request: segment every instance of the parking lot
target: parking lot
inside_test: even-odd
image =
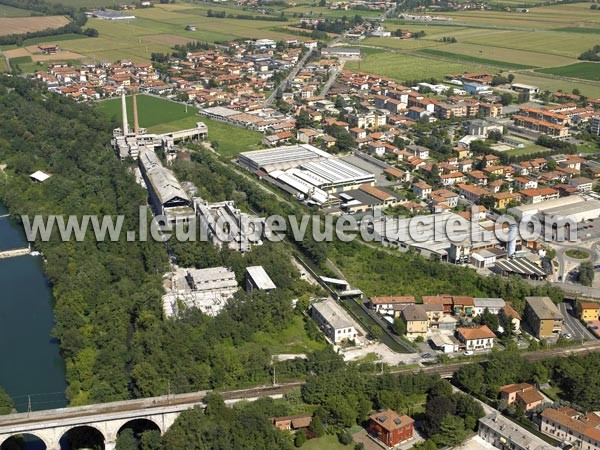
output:
[[[558,305],[560,311],[564,318],[563,335],[567,333],[571,335],[572,339],[581,340],[595,340],[595,338],[589,330],[581,323],[576,314],[571,303],[563,302]]]

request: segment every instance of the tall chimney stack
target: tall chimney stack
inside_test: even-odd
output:
[[[122,128],[123,134],[125,137],[128,133],[128,125],[127,114],[126,101],[125,90],[123,87],[122,92],[122,98],[121,96],[122,102]]]
[[[137,103],[136,92],[134,88],[133,93],[133,106],[134,126],[134,131],[136,136],[140,135],[139,134],[139,127],[138,114]]]

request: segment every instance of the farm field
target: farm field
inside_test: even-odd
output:
[[[81,7],[86,8],[96,8],[110,6],[115,5],[115,0],[46,0],[50,3],[58,3],[62,4],[66,6],[73,6],[79,8]]]
[[[554,55],[538,51],[525,51],[506,48],[498,46],[492,46],[459,42],[447,44],[436,49],[449,53],[454,54],[458,57],[469,57],[497,62],[497,65],[502,65],[509,68],[515,68],[548,67],[572,64],[578,61],[576,59],[562,56]]]
[[[579,78],[597,81],[600,81],[600,64],[591,62],[581,62],[566,66],[550,68],[538,69],[537,72],[551,74],[568,77]]]
[[[458,63],[474,63],[513,69],[524,69],[533,67],[526,65],[488,59],[479,57],[453,53],[436,49],[422,49],[420,53],[433,56],[438,56],[443,58],[452,60]]]
[[[443,79],[445,75],[455,73],[461,73],[467,71],[476,71],[482,68],[474,64],[461,64],[404,54],[390,53],[383,51],[372,51],[365,54],[363,60],[359,62],[350,62],[345,65],[346,69],[368,72],[388,77],[400,82],[410,80],[430,78]]]
[[[65,25],[69,23],[69,20],[63,16],[46,16],[42,17],[7,17],[9,18],[0,17],[0,36],[45,30],[49,28],[57,28]]]
[[[0,5],[0,17],[8,18],[15,17],[28,17],[31,15],[31,11],[6,5]]]
[[[411,50],[434,47],[442,45],[440,42],[422,39],[403,39],[391,37],[382,38],[380,37],[370,37],[361,41],[360,45],[382,47],[389,48],[395,50]]]
[[[137,100],[140,126],[148,128],[149,132],[162,133],[179,129],[185,129],[194,127],[197,121],[203,121],[209,128],[209,141],[218,143],[218,152],[226,156],[234,156],[244,151],[260,148],[262,137],[261,133],[229,125],[198,116],[196,108],[188,107],[187,113],[183,104],[172,102],[166,99],[144,95],[140,95]],[[114,117],[117,121],[121,122],[121,101],[119,97],[99,102],[98,107],[110,118]],[[133,118],[132,101],[128,98],[127,106],[129,118]]]
[[[561,90],[565,92],[572,92],[573,89],[577,88],[584,95],[588,97],[596,98],[600,97],[600,85],[596,85],[590,84],[583,80],[579,82],[575,82],[564,80],[551,78],[540,73],[532,72],[518,72],[513,74],[515,75],[515,82],[534,85],[539,87],[544,90],[556,91]]]

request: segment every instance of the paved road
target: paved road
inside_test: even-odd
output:
[[[281,83],[275,88],[271,94],[266,100],[264,104],[265,108],[269,107],[275,100],[279,92],[284,92],[286,88],[288,83],[293,79],[304,65],[314,50],[313,48],[310,48],[296,65]]]
[[[327,96],[328,93],[331,87],[337,79],[338,75],[343,69],[345,62],[343,61],[339,61],[333,68],[327,81],[324,85],[320,95],[324,97]]]
[[[561,313],[565,319],[564,321],[563,332],[571,334],[574,340],[595,340],[595,338],[591,332],[584,326],[576,316],[576,311],[573,310],[572,304],[564,302],[558,305]]]

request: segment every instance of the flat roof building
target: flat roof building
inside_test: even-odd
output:
[[[270,291],[276,289],[276,286],[263,267],[264,266],[251,266],[246,268],[246,291],[259,290]]]
[[[252,171],[262,170],[268,173],[275,170],[285,170],[296,167],[302,164],[323,159],[330,158],[332,155],[317,148],[309,144],[300,144],[298,145],[286,146],[240,153],[238,161],[243,166]]]
[[[515,450],[559,450],[555,447],[516,424],[512,421],[504,417],[499,413],[493,413],[478,420],[479,424],[478,433],[481,438],[495,447],[502,449],[509,448]]]
[[[332,299],[327,299],[320,302],[313,303],[311,310],[312,317],[317,323],[331,341],[337,344],[343,341],[356,338],[358,334],[352,320],[342,307]]]

